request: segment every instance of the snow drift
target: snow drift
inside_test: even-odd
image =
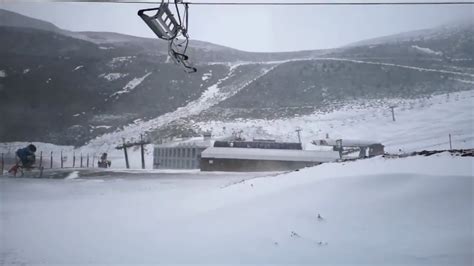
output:
[[[112,179],[105,182],[79,178],[71,180],[45,180],[1,179],[1,223],[0,238],[1,260],[3,264],[86,264],[97,263],[104,264],[209,263],[362,264],[367,265],[390,264],[455,264],[470,265],[473,258],[473,175],[473,158],[457,157],[445,154],[426,157],[411,157],[403,159],[376,158],[348,163],[330,163],[294,172],[251,179],[252,175],[212,174],[194,174],[172,179],[160,174],[154,178]]]

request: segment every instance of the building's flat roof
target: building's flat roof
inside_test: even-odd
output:
[[[201,155],[202,158],[214,159],[236,159],[259,160],[291,161],[310,162],[328,162],[337,160],[339,157],[339,153],[334,151],[320,151],[298,150],[270,149],[244,148],[234,148],[214,147],[210,147],[203,151]]]
[[[158,148],[174,148],[195,147],[209,147],[213,146],[215,140],[211,139],[204,139],[201,137],[194,137],[196,138],[191,138],[189,139],[172,142],[165,143],[161,144],[156,144],[155,147]]]
[[[366,147],[377,144],[381,144],[380,142],[368,140],[362,140],[346,139],[342,139],[342,146],[347,147]],[[318,145],[327,146],[337,146],[337,143],[338,139],[318,139],[313,141]]]

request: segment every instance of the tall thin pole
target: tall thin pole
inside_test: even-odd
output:
[[[395,116],[394,110],[395,106],[390,106],[392,114],[392,120],[395,121],[396,121]]]
[[[89,168],[89,154],[87,154],[87,168]]]
[[[41,168],[42,167],[43,153],[41,150],[40,155],[40,159],[39,168]]]
[[[80,159],[80,168],[83,168],[83,155],[81,152]]]
[[[343,152],[342,139],[338,139],[340,140],[336,140],[337,148],[338,146],[339,156],[342,161],[343,156]]]
[[[60,154],[61,156],[60,160],[61,158],[61,168],[63,168],[63,152],[61,149],[61,154]]]
[[[144,135],[140,134],[140,138],[141,142],[140,140],[141,145],[140,143],[141,151],[141,155],[142,169],[145,169],[145,164],[144,153],[144,149],[143,136]]]
[[[76,159],[75,152],[73,152],[73,163],[72,167],[75,168],[75,163]]]
[[[50,155],[50,168],[53,168],[53,153],[51,150]]]
[[[299,143],[302,144],[301,137],[301,133],[299,133],[303,130],[302,129],[299,129],[295,130],[297,133]]]
[[[449,134],[449,140],[450,150],[452,150],[452,141],[451,134]]]
[[[126,168],[128,169],[130,168],[129,163],[127,149],[125,142],[125,140],[123,137],[123,145],[124,153],[126,164]]]

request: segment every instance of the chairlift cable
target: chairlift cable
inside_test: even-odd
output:
[[[206,2],[178,1],[178,4],[187,5],[196,5],[235,6],[384,6],[397,5],[401,6],[416,5],[474,5],[474,1],[422,1],[418,2],[412,1],[408,1],[398,2],[394,1],[390,2],[379,1],[375,2],[353,2],[349,1],[343,2]],[[50,0],[53,2],[80,2],[101,3],[120,4],[160,4],[164,2],[164,0],[153,0],[149,1],[145,0],[95,0]],[[25,0],[20,0],[17,2],[29,2]],[[168,4],[171,0],[167,0]]]
[[[348,6],[352,5],[358,6],[381,5],[473,5],[474,1],[447,1],[439,2],[435,1],[419,2],[410,2],[404,1],[406,2],[183,2],[180,4],[197,5],[218,5],[237,6],[241,5],[254,6],[314,6]]]

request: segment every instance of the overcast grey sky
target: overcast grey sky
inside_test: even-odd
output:
[[[355,41],[407,31],[428,28],[460,20],[474,20],[474,5],[450,6],[287,6],[192,6],[190,8],[190,22],[189,31],[191,38],[210,42],[248,51],[292,51],[338,47]],[[136,14],[137,9],[157,6],[148,4],[72,3],[28,3],[9,0],[0,0],[0,7],[32,17],[49,21],[62,28],[75,31],[105,31],[118,32],[137,36],[154,37],[152,33]],[[249,0],[236,0],[232,2],[253,2]],[[317,2],[318,0],[301,0],[297,2],[311,1]]]

